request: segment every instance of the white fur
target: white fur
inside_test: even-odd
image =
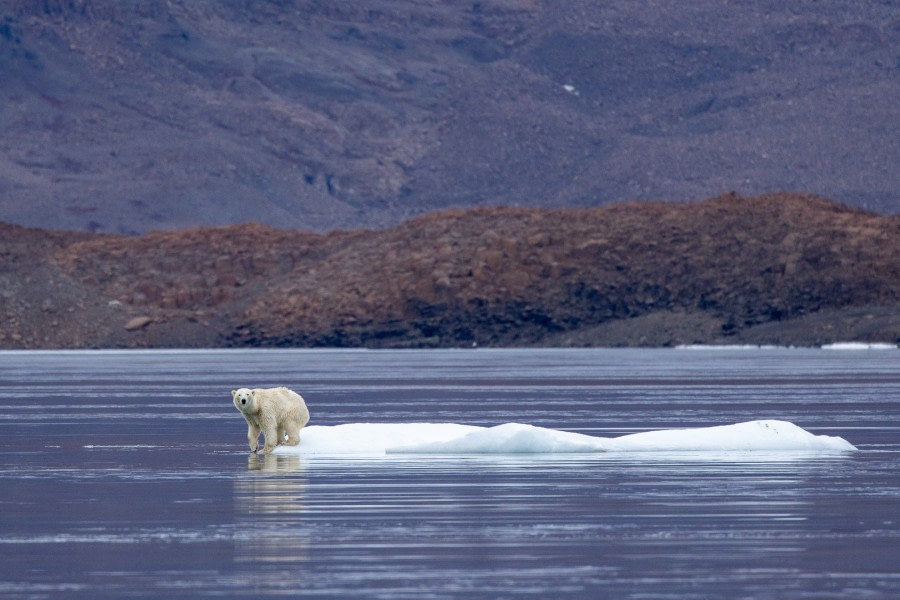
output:
[[[265,437],[264,453],[269,453],[277,446],[283,444],[293,446],[299,444],[301,430],[309,420],[309,412],[303,399],[300,395],[285,387],[277,388],[258,388],[254,389],[242,388],[232,391],[233,403],[248,423],[248,441],[251,451],[258,452],[258,438],[261,431]]]

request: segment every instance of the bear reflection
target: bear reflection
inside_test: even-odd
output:
[[[304,499],[307,483],[300,457],[268,454],[262,455],[249,455],[247,472],[235,479],[234,490],[236,535],[235,544],[235,560],[239,562],[293,562],[307,559],[309,540],[303,528]]]

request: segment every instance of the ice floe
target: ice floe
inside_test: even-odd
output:
[[[402,454],[458,455],[465,454],[538,454],[624,452],[678,452],[757,451],[838,452],[852,451],[857,449],[843,438],[823,435],[815,435],[790,422],[775,420],[759,420],[729,425],[687,429],[656,430],[610,438],[594,436],[518,423],[506,423],[491,428],[449,423],[354,423],[332,426],[309,426],[302,429],[300,446],[280,446],[275,452],[285,454],[365,454],[369,455]]]
[[[839,342],[837,343],[827,344],[822,346],[822,349],[831,350],[897,350],[899,345],[890,343],[878,343],[856,342]]]

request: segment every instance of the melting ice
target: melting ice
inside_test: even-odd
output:
[[[517,423],[508,423],[492,427],[484,427],[447,423],[411,423],[399,424],[354,423],[332,426],[310,426],[302,429],[300,446],[276,448],[278,453],[321,454],[519,454],[623,452],[766,451],[840,452],[857,450],[854,446],[842,438],[823,435],[815,435],[790,422],[775,420],[758,420],[730,425],[700,428],[651,431],[612,438],[599,437]]]

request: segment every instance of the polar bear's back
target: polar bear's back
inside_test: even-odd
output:
[[[253,390],[261,411],[270,411],[283,417],[289,415],[301,422],[301,426],[309,420],[309,412],[304,400],[299,394],[286,387],[279,387],[275,388],[257,388]]]

